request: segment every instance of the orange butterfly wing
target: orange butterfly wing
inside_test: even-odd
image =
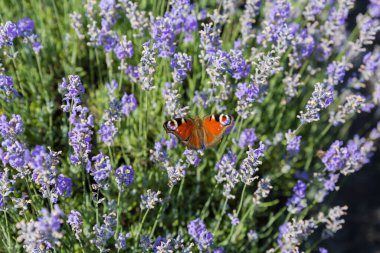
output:
[[[202,120],[198,117],[193,120],[189,118],[185,119],[183,118],[179,118],[165,122],[163,126],[167,132],[173,134],[180,139],[181,142],[185,144],[188,148],[193,149],[204,149],[215,145],[220,142],[226,130],[233,126],[234,121],[233,116],[221,114],[216,116],[212,115],[204,117]]]
[[[226,130],[233,126],[233,116],[229,115],[225,115],[221,114],[222,115],[210,115],[203,118],[204,143],[205,148],[211,147],[219,143],[221,140]]]
[[[189,118],[185,119],[181,118],[178,118],[173,120],[165,122],[164,125],[165,130],[169,133],[173,134],[180,139],[180,141],[186,145],[188,147],[192,149],[199,149],[202,147],[202,143],[201,138],[199,135],[199,131],[197,130],[193,120]]]

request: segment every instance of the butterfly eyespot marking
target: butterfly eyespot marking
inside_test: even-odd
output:
[[[222,113],[219,117],[219,121],[222,125],[226,125],[225,126],[230,124],[231,123],[231,119],[230,116],[223,114]]]
[[[166,126],[167,128],[168,129],[172,131],[174,131],[178,128],[178,124],[176,120],[172,120],[168,121]]]

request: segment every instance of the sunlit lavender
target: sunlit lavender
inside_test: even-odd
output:
[[[44,3],[1,1],[0,40],[0,228],[1,233],[0,252],[180,252],[184,253],[197,252],[333,252],[326,240],[334,240],[334,235],[344,228],[351,206],[332,204],[345,179],[359,171],[374,169],[370,165],[380,138],[379,106],[380,102],[380,47],[377,39],[380,28],[380,1],[370,0],[365,10],[360,0],[214,0],[208,1],[164,0],[75,0]],[[216,122],[211,132],[202,121],[200,126],[185,129],[190,119],[221,114],[232,115],[233,124],[214,147],[194,151],[184,144],[192,138],[210,141],[218,138]],[[186,139],[166,133],[163,124],[171,118],[192,135]]]

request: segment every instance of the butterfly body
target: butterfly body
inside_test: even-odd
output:
[[[165,127],[166,132],[171,133],[178,137],[188,148],[193,149],[203,149],[214,146],[220,142],[226,130],[233,126],[233,116],[229,115],[222,114],[218,115],[209,115],[202,118],[197,116],[193,119],[189,118],[178,118],[165,122],[163,126]]]

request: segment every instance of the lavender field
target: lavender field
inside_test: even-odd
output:
[[[343,228],[353,201],[346,191],[339,191],[345,181],[358,178],[362,188],[374,190],[378,174],[373,163],[380,137],[380,49],[375,40],[380,28],[380,2],[355,0],[88,0],[63,1],[49,0],[26,1],[6,0],[0,4],[0,252],[215,252],[282,252],[355,252],[341,236],[335,244],[334,235]],[[368,205],[360,210],[365,215],[376,216]],[[373,180],[360,181],[364,169]],[[354,198],[376,199],[357,193]],[[364,227],[370,221],[360,220]],[[372,231],[371,236],[380,237]]]

